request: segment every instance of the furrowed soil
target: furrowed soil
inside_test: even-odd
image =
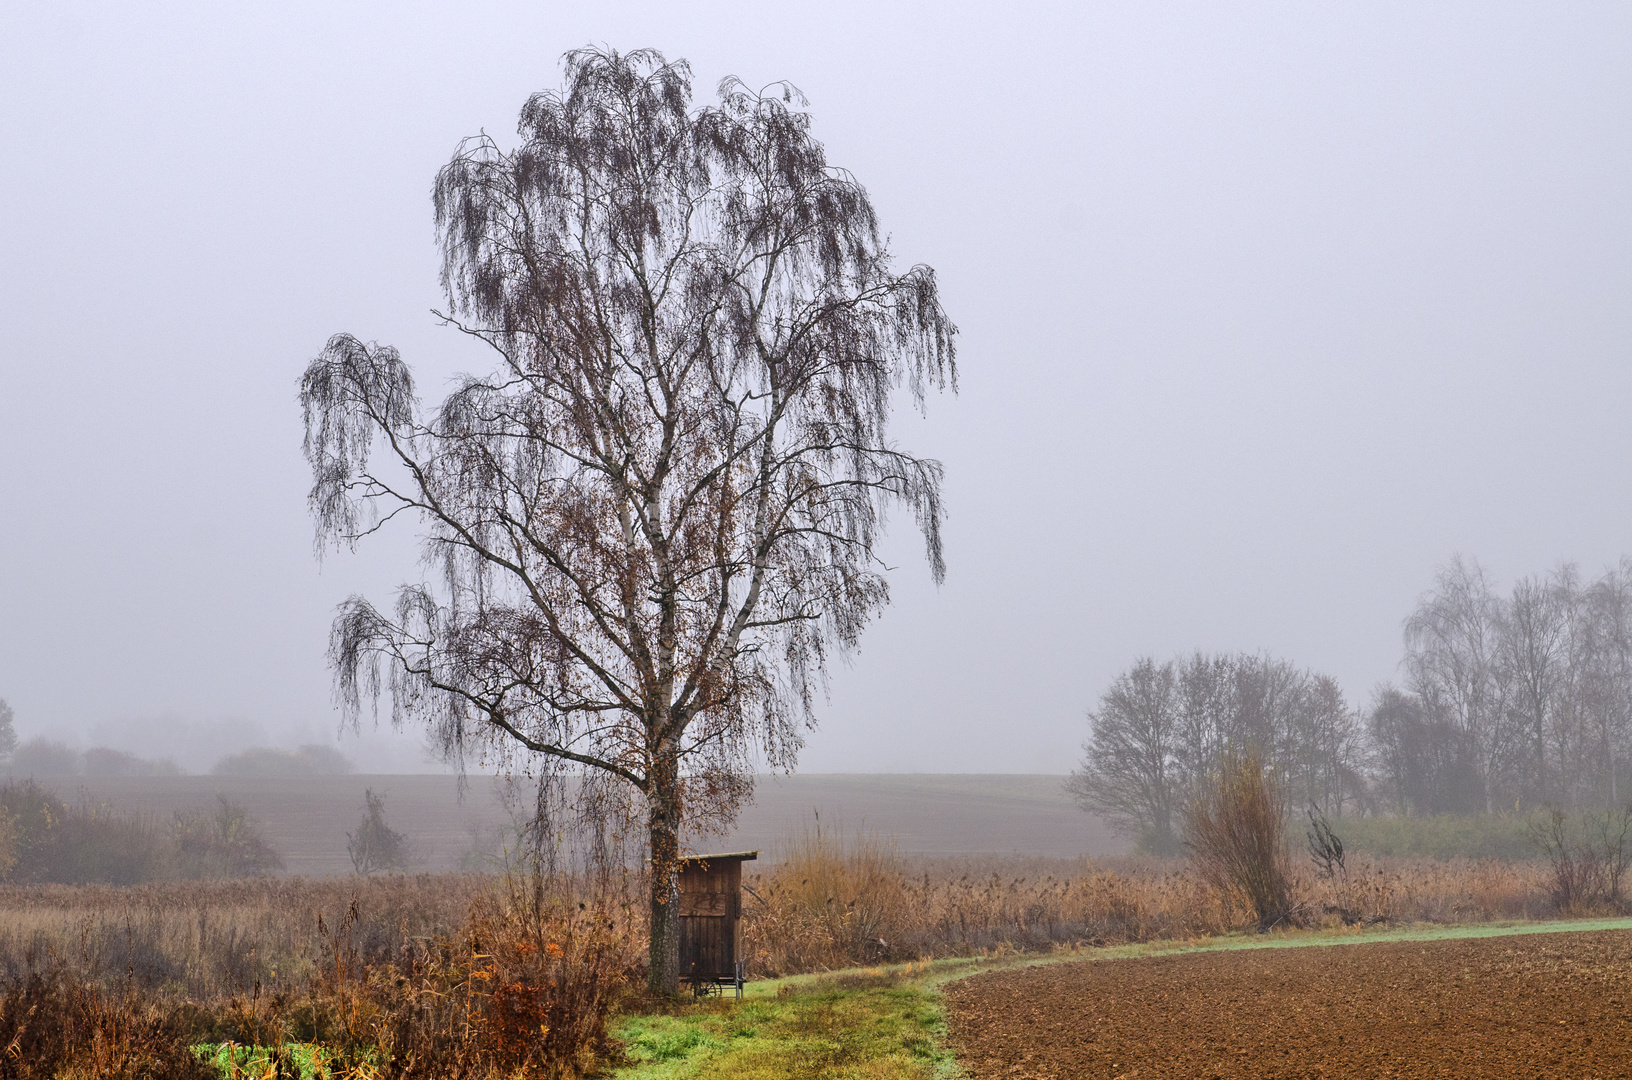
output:
[[[1429,941],[1243,950],[1053,964],[977,976],[947,987],[950,1036],[970,1080],[1084,1077],[1306,1078],[1327,1077],[1587,1078],[1632,1076],[1632,930]]]

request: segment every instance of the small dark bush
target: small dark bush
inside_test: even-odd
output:
[[[183,770],[171,759],[148,760],[128,752],[105,747],[95,747],[85,751],[82,757],[84,775],[95,777],[162,776],[183,775]]]
[[[356,832],[347,834],[347,847],[356,872],[364,875],[379,871],[401,871],[408,868],[410,860],[407,837],[389,827],[385,821],[383,797],[368,789],[365,793],[364,813]]]

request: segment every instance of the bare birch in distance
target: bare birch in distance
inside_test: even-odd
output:
[[[792,767],[831,651],[849,649],[889,596],[874,547],[892,505],[915,516],[935,580],[943,578],[941,465],[898,450],[887,433],[893,398],[903,389],[921,410],[929,391],[955,387],[954,333],[928,266],[895,272],[866,190],[827,161],[797,91],[781,83],[759,93],[726,79],[715,106],[693,110],[689,68],[654,51],[579,50],[565,57],[565,89],[535,94],[525,105],[513,151],[484,135],[467,140],[435,180],[434,198],[450,324],[489,347],[493,370],[464,378],[432,414],[421,411],[408,366],[393,348],[337,334],[307,369],[300,387],[320,540],[350,545],[400,514],[418,518],[436,583],[403,585],[388,612],[357,596],[343,604],[330,638],[339,696],[354,719],[365,701],[389,697],[394,722],[425,722],[451,755],[492,748],[564,768],[646,834],[651,886],[650,987],[673,993],[679,980],[675,869],[682,825],[728,820],[750,788],[754,760]]]

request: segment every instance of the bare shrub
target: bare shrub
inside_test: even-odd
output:
[[[14,883],[104,884],[127,885],[176,879],[219,878],[266,874],[282,869],[282,860],[267,841],[261,828],[242,805],[221,795],[213,813],[177,813],[168,830],[146,815],[120,813],[106,805],[84,802],[74,806],[63,802],[54,794],[30,780],[0,784],[0,874]]]
[[[407,836],[391,828],[385,822],[384,797],[366,789],[364,812],[356,832],[347,834],[347,849],[356,873],[365,875],[380,871],[402,871],[408,869],[410,858]]]
[[[1197,875],[1227,897],[1245,902],[1254,915],[1258,929],[1263,932],[1289,919],[1293,912],[1288,846],[1285,833],[1286,803],[1284,792],[1259,752],[1249,749],[1225,753],[1218,768],[1192,805],[1186,819],[1186,842]]]
[[[81,754],[64,742],[34,737],[15,747],[10,759],[9,770],[12,775],[20,777],[45,776],[68,776],[78,774],[81,770]]]
[[[15,871],[17,878],[27,881],[126,885],[174,877],[174,859],[170,840],[156,822],[140,815],[120,815],[107,806],[85,803],[74,806],[59,803],[40,832],[31,834],[25,830]]]
[[[173,826],[173,837],[176,848],[178,876],[184,878],[232,878],[264,875],[283,869],[283,860],[266,839],[262,828],[243,805],[223,795],[217,795],[218,805],[212,813],[176,814]]]
[[[1632,856],[1632,806],[1598,813],[1570,814],[1556,806],[1548,808],[1531,822],[1529,835],[1550,869],[1551,898],[1560,913],[1584,913],[1608,907],[1617,911],[1623,907],[1622,884]]]
[[[1333,829],[1328,819],[1312,804],[1305,810],[1308,821],[1306,836],[1310,856],[1315,868],[1317,880],[1326,882],[1333,897],[1322,906],[1326,914],[1336,915],[1346,926],[1368,921],[1376,922],[1386,917],[1379,914],[1368,919],[1362,912],[1347,866],[1347,852],[1342,840]]]

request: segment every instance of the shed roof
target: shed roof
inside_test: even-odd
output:
[[[698,855],[682,858],[677,861],[682,866],[694,863],[702,863],[739,861],[756,861],[760,852],[759,850]]]

